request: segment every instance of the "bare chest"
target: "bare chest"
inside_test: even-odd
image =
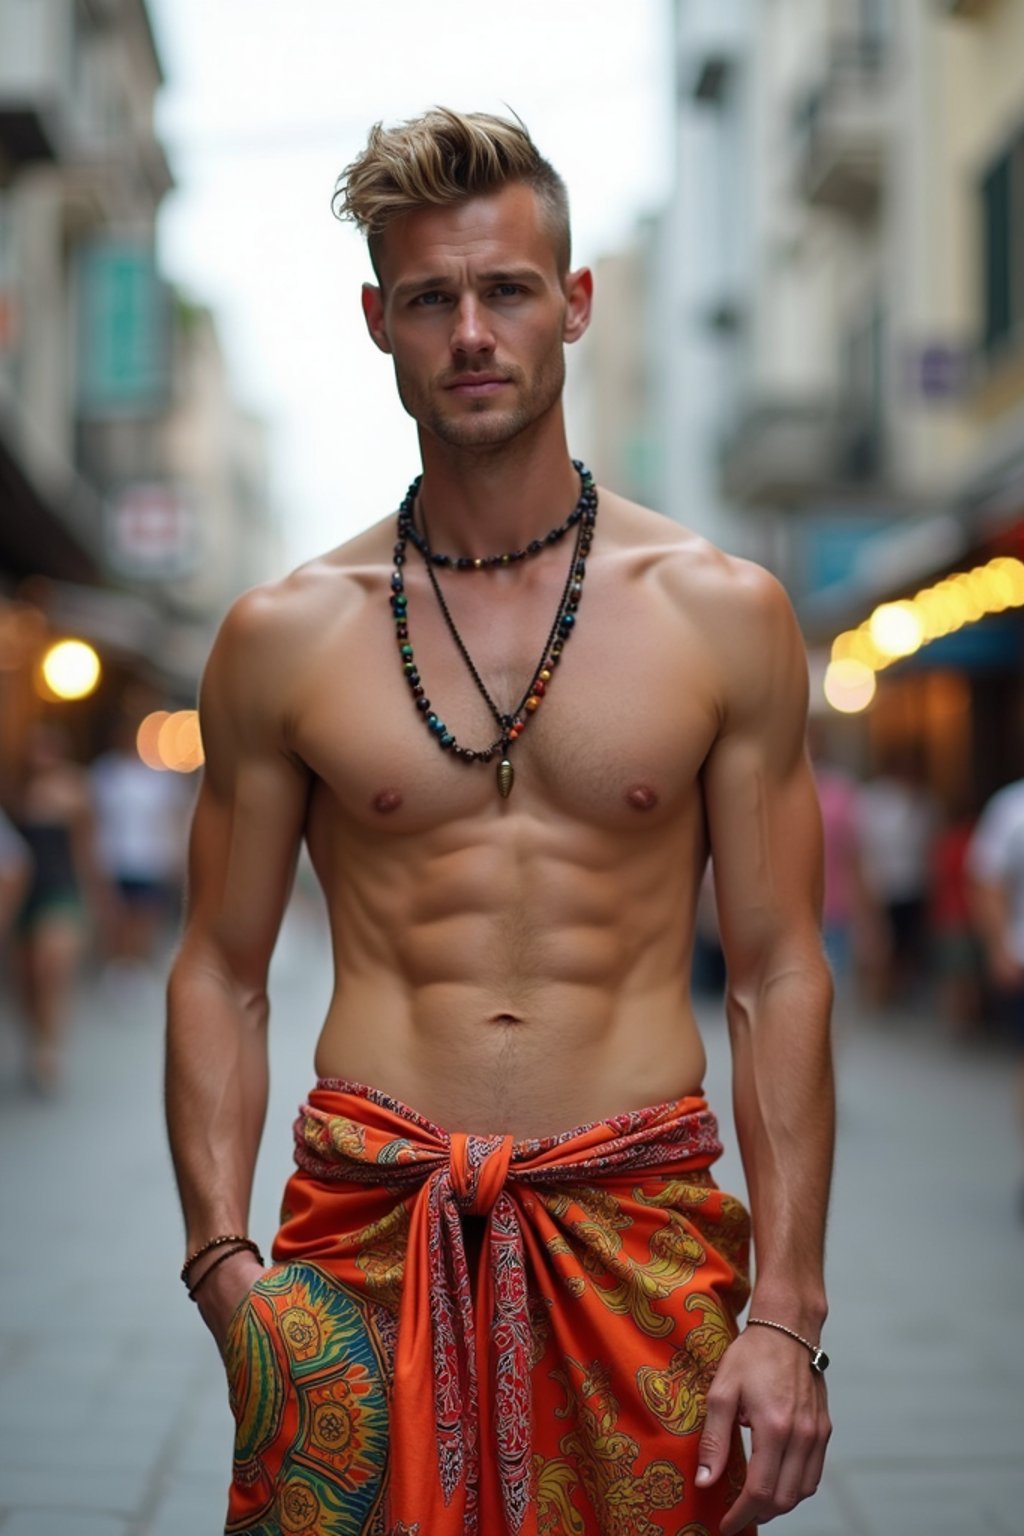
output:
[[[551,627],[560,594],[552,582],[469,590],[473,576],[451,578],[445,589],[462,650],[425,581],[410,583],[408,635],[417,682],[410,685],[384,589],[339,635],[325,634],[315,646],[297,694],[294,744],[344,816],[381,831],[422,832],[497,808],[496,763],[465,762],[441,742],[447,736],[479,754],[503,734],[497,716],[518,713],[527,724],[508,752],[515,771],[514,798],[541,813],[560,814],[612,832],[665,825],[688,804],[717,724],[713,692],[700,637],[648,588],[589,576],[578,619],[555,665],[550,664]],[[543,669],[551,674],[539,692],[533,686]],[[430,708],[417,707],[416,685]]]

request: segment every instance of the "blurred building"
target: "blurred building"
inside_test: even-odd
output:
[[[933,783],[953,798],[986,792],[1024,767],[1024,597],[1009,567],[932,591],[950,575],[1024,555],[1024,4],[998,0],[675,0],[677,171],[653,305],[661,317],[665,486],[657,504],[719,542],[771,564],[793,594],[816,660],[816,703],[833,640],[858,633],[881,604],[907,599],[913,616],[961,596],[966,607],[946,637],[910,645],[904,660],[868,651],[878,691],[859,728],[865,763],[911,742],[924,749]]]
[[[217,617],[237,592],[263,577],[273,564],[264,428],[235,405],[211,316],[174,295],[160,272],[156,244],[157,211],[172,185],[171,168],[153,126],[154,102],[163,77],[145,0],[0,0],[0,711],[0,774],[15,755],[24,723],[41,706],[35,682],[39,651],[55,634],[74,634],[95,646],[104,665],[100,690],[65,712],[83,750],[92,750],[125,688],[181,698],[190,696]]]
[[[591,326],[569,354],[566,403],[571,443],[599,481],[644,505],[657,505],[661,494],[663,441],[659,428],[659,362],[655,318],[649,297],[656,279],[662,220],[653,218],[641,222],[629,247],[600,258],[594,268],[596,302]]]

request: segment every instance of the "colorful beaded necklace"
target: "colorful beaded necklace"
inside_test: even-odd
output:
[[[434,566],[451,562],[451,556],[435,559],[426,536],[413,529],[413,517],[421,476],[412,483],[399,509],[390,600],[403,671],[418,709],[441,748],[466,763],[488,763],[498,756],[497,782],[500,794],[507,799],[514,783],[514,770],[507,754],[542,701],[576,621],[587,558],[593,538],[598,504],[597,492],[591,474],[580,461],[573,461],[581,480],[581,494],[570,518],[543,541],[532,541],[526,551],[482,559],[467,566],[455,562],[456,568],[467,569],[504,564],[558,541],[571,526],[577,526],[573,555],[553,622],[529,687],[511,713],[501,712],[488,691],[453,620],[436,577]],[[408,599],[404,589],[403,569],[408,541],[419,550],[448,629],[501,733],[487,748],[472,749],[461,746],[431,706],[420,677],[409,638]]]

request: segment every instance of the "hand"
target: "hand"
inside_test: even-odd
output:
[[[754,1327],[740,1334],[724,1354],[707,1399],[707,1415],[699,1451],[697,1486],[711,1486],[725,1471],[736,1421],[752,1430],[752,1451],[743,1488],[720,1526],[721,1536],[736,1536],[753,1523],[764,1523],[790,1510],[817,1490],[831,1429],[824,1380],[810,1369],[808,1353],[795,1341],[770,1329]]]
[[[220,1263],[204,1284],[195,1299],[204,1321],[212,1333],[220,1353],[224,1356],[228,1326],[234,1313],[251,1288],[264,1272],[264,1268],[254,1254],[247,1250],[242,1250]]]

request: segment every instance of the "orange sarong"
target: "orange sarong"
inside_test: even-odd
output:
[[[747,1296],[748,1216],[739,1202],[718,1189],[708,1169],[721,1152],[714,1115],[695,1097],[621,1114],[556,1136],[528,1140],[451,1134],[375,1089],[339,1080],[321,1080],[296,1121],[296,1173],[289,1179],[271,1265],[230,1322],[226,1356],[237,1435],[227,1531],[254,1536],[714,1536],[743,1479],[743,1451],[737,1431],[728,1473],[709,1491],[693,1486],[706,1391]],[[464,1242],[473,1217],[484,1234],[475,1278]]]

